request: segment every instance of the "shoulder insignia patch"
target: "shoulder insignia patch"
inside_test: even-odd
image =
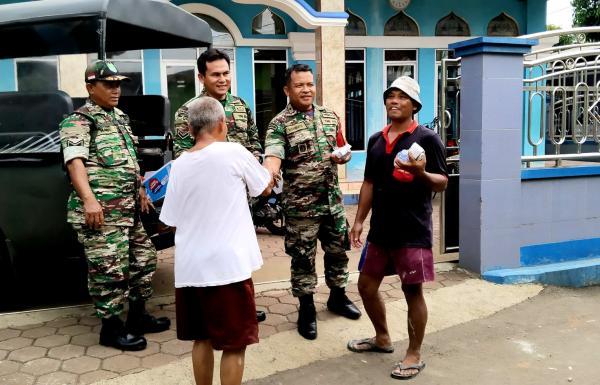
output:
[[[77,146],[79,147],[84,146],[84,142],[83,139],[68,139],[67,142],[67,146],[69,147],[73,146],[73,147]]]

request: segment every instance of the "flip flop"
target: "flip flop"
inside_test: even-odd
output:
[[[391,373],[391,377],[395,379],[402,380],[408,380],[413,378],[420,374],[423,369],[424,369],[426,365],[425,362],[421,361],[420,363],[406,366],[399,362],[395,365],[393,370]],[[405,370],[411,370],[409,369],[413,369],[417,370],[417,372],[413,374],[404,376],[405,375],[396,374],[395,371],[398,370],[400,371]]]
[[[381,347],[375,344],[375,338],[364,338],[362,339],[358,339],[350,340],[347,344],[347,348],[351,351],[359,353],[366,352],[389,353],[394,353],[394,346]],[[362,345],[367,348],[358,347]]]

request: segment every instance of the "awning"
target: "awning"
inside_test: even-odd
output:
[[[100,52],[103,42],[100,31],[105,30],[105,52],[111,52],[155,48],[205,47],[212,43],[211,30],[207,23],[166,0],[39,0],[12,4],[0,5],[0,59],[21,57]]]

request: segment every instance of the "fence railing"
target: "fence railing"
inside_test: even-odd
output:
[[[564,160],[579,161],[600,161],[600,42],[587,42],[587,36],[593,32],[600,32],[600,26],[546,32],[523,36],[523,38],[534,38],[540,40],[540,48],[524,56],[524,77],[523,81],[524,101],[524,118],[523,125],[525,142],[522,160],[527,168],[539,161],[554,161],[554,166],[560,166]],[[560,46],[547,46],[558,42],[561,36],[572,42]]]

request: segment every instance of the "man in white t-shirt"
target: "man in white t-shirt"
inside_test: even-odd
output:
[[[201,97],[189,104],[189,125],[196,142],[191,149],[181,155],[172,165],[165,199],[160,216],[161,221],[176,228],[175,241],[175,274],[177,329],[178,340],[194,340],[192,356],[195,384],[212,385],[213,349],[223,351],[220,368],[220,377],[222,385],[241,384],[246,346],[258,342],[258,326],[251,273],[262,266],[262,258],[247,202],[246,188],[252,196],[269,194],[272,186],[272,175],[259,164],[255,157],[238,143],[226,142],[227,128],[223,106],[211,97]]]

